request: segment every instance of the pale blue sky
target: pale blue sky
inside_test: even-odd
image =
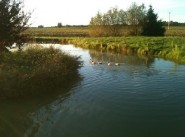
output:
[[[56,26],[58,22],[62,22],[63,25],[88,25],[91,18],[91,17],[95,16],[98,11],[102,12],[106,12],[108,10],[112,7],[118,7],[116,8],[127,10],[132,3],[133,2],[135,2],[140,5],[140,4],[144,3],[147,8],[150,4],[154,7],[155,13],[158,13],[159,19],[165,20],[168,21],[169,13],[170,11],[171,13],[171,20],[181,22],[185,22],[185,0],[24,0],[24,3],[26,10],[35,10],[32,14],[32,19],[30,20],[33,26],[43,25],[46,26]]]

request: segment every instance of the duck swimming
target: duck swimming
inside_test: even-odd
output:
[[[96,62],[94,62],[91,58],[89,61],[92,65],[96,64]]]
[[[120,66],[120,63],[115,63],[115,66]]]
[[[112,63],[110,62],[107,63],[108,66],[112,66]]]

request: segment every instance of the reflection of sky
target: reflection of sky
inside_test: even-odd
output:
[[[53,44],[54,45],[50,44],[42,44],[44,47],[48,47],[52,46],[56,48],[58,48],[65,52],[70,54],[71,55],[76,56],[80,56],[80,58],[83,54],[83,60],[86,61],[90,59],[89,55],[89,51],[84,49],[78,48],[73,47],[73,45],[67,45]]]
[[[180,73],[180,72],[184,73],[185,72],[185,68],[184,65],[179,65],[174,63],[170,61],[165,61],[162,59],[155,59],[156,61],[155,62],[157,63],[154,64],[154,68],[160,71],[170,73],[174,72],[178,73],[176,72]]]

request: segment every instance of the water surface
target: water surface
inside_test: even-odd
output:
[[[109,53],[85,50],[68,45],[69,46],[54,45],[72,55],[81,56],[81,60],[84,61],[83,67],[79,70],[83,79],[70,85],[65,91],[54,96],[39,96],[38,98],[17,100],[8,100],[0,103],[0,132],[2,136],[11,137],[16,137],[20,136],[27,137],[181,137],[185,136],[185,83],[185,66],[176,64],[172,62],[157,58],[139,57],[135,55],[131,55],[114,53]],[[104,64],[91,65],[89,59],[91,58],[96,61],[100,61]],[[108,66],[106,62],[119,62],[121,66]]]

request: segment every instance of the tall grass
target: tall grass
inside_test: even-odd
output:
[[[185,63],[185,38],[183,37],[102,37],[100,38],[74,38],[71,40],[69,40],[69,42],[77,46],[84,48],[100,50],[109,51],[120,52],[135,53],[142,55],[158,57],[160,57],[172,60],[181,63]]]
[[[57,88],[63,87],[72,80],[79,77],[78,72],[79,67],[80,69],[80,64],[79,57],[73,57],[65,53],[60,51],[59,49],[55,49],[51,47],[49,48],[43,48],[39,46],[34,47],[30,47],[23,51],[19,51],[8,53],[2,53],[0,56],[1,60],[0,61],[0,98],[10,98],[28,95],[33,94],[40,94],[40,92],[44,92],[53,91]]]

